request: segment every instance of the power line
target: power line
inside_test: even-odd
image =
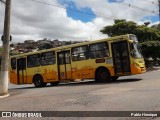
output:
[[[144,11],[149,12],[155,14],[159,14],[157,12],[153,11],[143,8],[141,8],[137,6],[133,5],[130,3],[121,2],[121,4],[128,5],[126,6],[131,7]]]
[[[141,0],[144,2],[151,3],[155,5],[158,5],[158,2],[153,1],[149,0],[143,0],[145,1]]]
[[[120,19],[113,16],[108,15],[98,12],[94,12],[95,14],[86,12],[81,11],[69,8],[65,8],[64,6],[52,4],[44,2],[37,0],[31,0],[31,1],[39,3],[46,5],[47,5],[55,7],[60,8],[71,11],[80,13],[92,16],[96,16],[94,15],[97,14],[96,15],[106,19],[112,19],[110,20],[118,19]]]
[[[98,12],[94,11],[95,14],[92,13],[86,12],[81,11],[70,8],[67,8],[61,5],[58,5],[44,2],[37,0],[31,0],[31,1],[46,5],[55,7],[60,8],[71,11],[80,13],[85,14],[91,16],[95,16],[96,13],[97,16],[107,19],[112,19],[110,20],[121,19],[114,16],[112,16]],[[121,4],[126,5],[130,7],[132,7],[143,11],[152,13],[157,15],[158,13],[159,15],[159,10],[157,11],[153,11],[143,8],[141,8],[137,6],[133,5],[129,3],[121,2]],[[152,2],[151,0],[150,2]]]
[[[67,8],[63,6],[49,3],[44,2],[37,0],[31,0],[31,1],[39,3],[46,5],[47,5],[60,8],[65,9],[67,10],[76,12],[88,15],[93,16],[95,16],[96,13],[96,15],[106,19],[113,19],[111,20],[120,19],[114,16],[112,16],[98,12],[96,12],[94,11],[95,14],[86,12],[81,11],[69,8]],[[144,8],[141,8],[137,6],[133,5],[129,3],[122,2],[121,4],[126,5],[130,7],[132,7],[143,11],[148,12],[155,14],[158,14],[158,12],[149,10]],[[150,2],[152,2],[151,0]]]

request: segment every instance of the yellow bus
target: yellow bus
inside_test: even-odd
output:
[[[146,70],[144,60],[139,50],[138,45],[138,41],[135,35],[131,34],[123,35],[104,39],[81,43],[64,46],[28,53],[12,56],[10,58],[10,83],[21,85],[22,84],[30,84],[34,83],[35,87],[42,87],[49,83],[52,85],[58,85],[59,82],[64,81],[73,81],[77,79],[95,79],[96,82],[105,82],[118,79],[118,77],[123,76],[138,74],[144,73]]]

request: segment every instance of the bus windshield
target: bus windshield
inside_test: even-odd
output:
[[[138,41],[136,36],[134,35],[129,35],[129,39],[131,40]]]
[[[142,58],[143,57],[140,51],[139,47],[138,42],[132,42],[134,43],[130,43],[130,51],[131,57],[136,58]]]

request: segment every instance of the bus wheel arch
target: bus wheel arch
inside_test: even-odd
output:
[[[44,84],[42,75],[38,74],[36,74],[35,76],[34,74],[33,80],[32,80],[36,88],[37,87],[45,87],[47,83],[45,83]]]
[[[107,82],[111,81],[111,76],[109,71],[108,68],[104,67],[105,66],[101,66],[97,68],[95,72],[95,81],[98,82]]]

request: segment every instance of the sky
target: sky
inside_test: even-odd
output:
[[[106,34],[103,34],[99,31],[105,26],[114,24],[114,19],[125,19],[129,21],[133,21],[139,24],[142,24],[147,21],[151,22],[151,25],[157,24],[159,23],[158,10],[158,0],[22,0],[12,0],[11,24],[11,31],[12,39],[11,43],[23,42],[26,40],[39,40],[45,38],[51,39],[52,40],[56,39],[70,41],[70,40],[75,41],[80,41],[102,39],[108,37]],[[0,2],[0,37],[3,33],[4,19],[4,13],[5,5]]]

